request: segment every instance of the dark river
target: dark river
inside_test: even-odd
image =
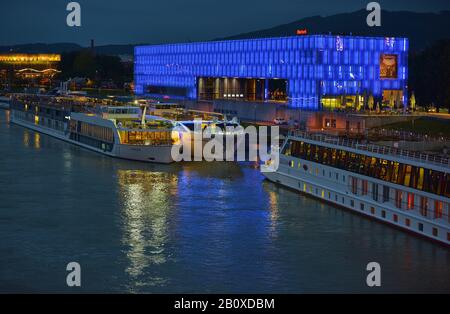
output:
[[[265,181],[254,163],[186,163],[167,166],[112,159],[8,123],[8,112],[0,109],[0,292],[21,292],[208,293],[415,292],[450,292],[450,250],[428,241],[309,198]],[[366,284],[366,264],[377,261],[382,267],[382,288],[368,288]],[[71,288],[66,285],[66,264],[77,261],[81,266],[81,288]]]

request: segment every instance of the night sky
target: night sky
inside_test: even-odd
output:
[[[95,39],[96,44],[123,44],[181,42],[212,39],[270,27],[291,22],[312,15],[328,15],[359,10],[365,8],[369,0],[224,0],[102,0],[79,0],[82,10],[82,27],[69,28],[66,24],[66,17],[68,13],[65,9],[70,0],[1,0],[0,35],[0,45],[44,42],[42,43],[72,42],[87,46],[91,38]],[[450,0],[380,0],[382,9],[427,12],[437,12],[443,10],[450,10]]]

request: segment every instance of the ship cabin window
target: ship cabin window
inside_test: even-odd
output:
[[[351,207],[353,208],[355,205],[354,200],[351,200]]]
[[[425,197],[420,197],[420,211],[421,215],[426,217],[428,213],[428,199]]]
[[[383,202],[386,203],[384,202],[389,202],[390,198],[390,188],[387,186],[383,186]]]
[[[423,233],[424,227],[422,223],[418,223],[418,229],[421,233],[422,231]]]
[[[435,219],[439,219],[443,217],[443,202],[439,201],[435,201],[434,220]]]
[[[438,229],[437,228],[433,228],[433,235],[434,237],[438,237]]]
[[[358,191],[358,179],[353,177],[351,179],[351,186],[352,194],[357,195]]]
[[[173,142],[171,137],[171,133],[168,131],[147,131],[149,132],[141,131],[129,131],[119,130],[120,140],[120,144],[133,145],[171,145]]]
[[[398,220],[398,215],[394,214],[393,217],[394,222],[396,222],[397,224]]]
[[[376,183],[372,183],[372,196],[373,200],[378,202],[378,184]]]
[[[382,218],[384,218],[385,220],[386,216],[386,211],[384,210],[382,210]]]
[[[365,206],[364,203],[360,203],[360,210],[363,211],[365,210]]]
[[[415,209],[415,195],[412,193],[408,193],[407,196],[407,208],[408,210],[412,210]]]
[[[405,224],[408,228],[409,226],[410,228],[411,222],[409,218],[406,218],[405,220]]]
[[[373,207],[372,206],[370,210],[372,215],[375,215],[375,208]]]
[[[396,190],[395,197],[395,206],[400,209],[402,208],[403,195],[402,191],[398,190]]]
[[[295,167],[295,162],[294,161],[290,161],[290,167],[293,168]]]

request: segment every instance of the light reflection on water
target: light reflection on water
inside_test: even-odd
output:
[[[168,219],[171,210],[169,202],[169,198],[172,193],[176,194],[177,184],[177,177],[168,173],[156,172],[150,172],[135,170],[118,170],[117,174],[118,182],[120,189],[120,200],[123,205],[124,224],[123,243],[126,248],[126,255],[129,260],[129,264],[125,271],[136,280],[135,284],[138,286],[143,286],[147,285],[152,286],[164,285],[165,279],[161,277],[154,277],[150,280],[139,282],[141,276],[146,268],[156,265],[164,264],[167,259],[165,245],[168,239],[167,230],[169,224]]]
[[[125,161],[102,156],[16,126],[7,126],[4,113],[0,110],[0,261],[0,292],[70,292],[65,284],[65,265],[70,261],[80,261],[83,271],[82,292],[117,292],[186,293],[199,292],[234,293],[257,292],[372,292],[365,286],[365,266],[372,261],[378,261],[383,267],[383,292],[449,292],[450,252],[440,246],[304,196],[265,181],[253,163],[190,163],[165,166]]]

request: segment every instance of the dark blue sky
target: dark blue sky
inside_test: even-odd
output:
[[[359,10],[365,8],[369,0],[220,0],[79,0],[82,10],[82,27],[69,28],[66,24],[66,6],[71,0],[1,0],[0,35],[0,45],[42,42],[46,43],[71,42],[88,45],[91,38],[95,39],[96,44],[149,43],[206,40],[256,30],[290,22],[305,17],[315,15],[328,15]],[[443,10],[450,10],[450,0],[379,0],[383,9],[428,12],[435,12]]]

